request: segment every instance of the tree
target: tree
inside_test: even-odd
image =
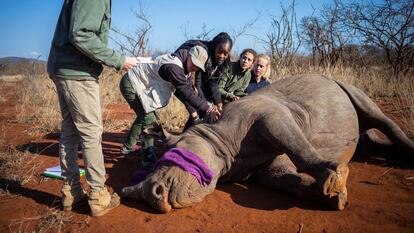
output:
[[[287,67],[293,64],[295,56],[301,44],[301,37],[298,28],[295,9],[295,0],[292,0],[292,4],[286,7],[281,3],[282,14],[279,18],[277,17],[272,17],[271,21],[271,25],[268,33],[266,33],[266,39],[262,39],[255,37],[264,44],[267,49],[270,53],[275,63],[276,68],[283,67]]]
[[[210,29],[207,27],[206,23],[203,23],[200,33],[196,34],[191,34],[188,29],[189,25],[189,21],[187,21],[186,24],[182,24],[180,27],[180,29],[182,32],[186,40],[194,39],[201,40],[210,40],[208,39],[212,36],[209,35],[214,31],[214,28]]]
[[[126,54],[127,53],[133,56],[148,56],[149,47],[148,44],[148,37],[149,33],[152,28],[149,18],[145,11],[142,1],[139,1],[139,9],[137,10],[131,9],[134,15],[141,24],[133,33],[125,33],[120,30],[115,28],[111,28],[111,31],[117,35],[115,36],[109,36],[119,47],[122,54]]]
[[[318,66],[326,67],[329,66],[335,66],[343,57],[343,50],[344,46],[347,42],[345,33],[347,33],[349,39],[349,32],[343,32],[347,30],[343,28],[338,17],[340,6],[339,1],[335,0],[333,6],[324,6],[319,16],[309,16],[301,18],[301,25],[303,33],[303,38],[304,40],[312,50],[312,55],[313,65],[316,65],[316,60],[318,60]]]
[[[201,31],[197,34],[191,34],[188,29],[189,27],[189,23],[187,20],[187,23],[180,26],[180,30],[181,30],[186,40],[192,39],[205,40],[210,40],[211,38],[211,33],[215,31],[215,29],[213,28],[209,29],[205,22],[202,24]],[[242,36],[244,35],[248,35],[247,33],[261,17],[261,13],[262,12],[258,11],[255,17],[252,19],[243,24],[240,28],[236,29],[232,28],[233,29],[229,30],[229,34],[233,40],[233,44],[236,44],[237,39]]]
[[[365,44],[380,47],[384,52],[384,57],[386,62],[393,71],[395,77],[401,76],[401,74],[406,75],[414,64],[414,0],[385,0],[380,4],[370,1],[366,3],[356,2],[344,5],[339,16],[345,25],[357,32],[359,37]]]

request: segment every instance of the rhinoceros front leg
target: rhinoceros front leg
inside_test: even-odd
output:
[[[346,191],[346,183],[349,171],[348,164],[333,160],[327,160],[320,156],[317,151],[307,139],[299,126],[298,126],[290,112],[281,110],[279,112],[263,117],[259,124],[260,131],[265,139],[266,139],[279,150],[281,150],[287,154],[297,168],[315,178],[324,195],[331,197],[338,195]],[[324,157],[329,157],[329,155],[325,155]]]
[[[343,210],[347,204],[347,191],[345,187],[338,195],[331,197],[326,196],[322,194],[315,179],[312,177],[304,173],[298,173],[297,169],[286,154],[283,154],[276,157],[270,164],[265,166],[254,174],[253,177],[258,183],[266,187],[276,190],[283,190],[296,196],[327,203],[336,209]]]

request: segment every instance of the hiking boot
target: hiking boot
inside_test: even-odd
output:
[[[139,152],[141,148],[139,145],[135,145],[131,148],[130,148],[125,145],[124,144],[121,150],[121,154],[124,155],[128,155]]]
[[[142,161],[141,168],[143,169],[152,171],[154,168],[156,160],[156,156],[154,147],[152,146],[141,150],[141,155]]]
[[[91,215],[95,217],[101,216],[105,214],[116,207],[120,204],[120,197],[115,193],[112,194],[112,195],[108,192],[107,188],[104,188],[99,191],[92,191],[89,193],[89,197],[88,201],[91,211]]]
[[[72,209],[77,207],[84,203],[86,203],[87,197],[86,193],[85,192],[80,185],[72,188],[69,184],[64,184],[62,187],[61,191],[62,195],[62,200],[61,198],[62,206],[64,211],[71,211]]]

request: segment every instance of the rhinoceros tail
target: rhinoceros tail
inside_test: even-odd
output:
[[[359,122],[360,128],[364,131],[374,128],[378,129],[386,135],[394,145],[401,149],[404,154],[406,154],[413,159],[414,157],[414,142],[410,140],[397,124],[387,117],[373,101],[361,90],[357,88],[347,84],[338,81],[334,81],[344,90],[344,92],[348,95],[356,110],[358,115]]]

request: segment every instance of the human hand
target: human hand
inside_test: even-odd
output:
[[[241,98],[238,96],[234,96],[233,99],[233,101],[239,100]]]
[[[223,108],[223,103],[219,103],[215,106],[217,106],[217,110],[220,112],[222,112]]]
[[[132,68],[136,66],[138,63],[138,62],[137,58],[133,57],[126,57],[125,60],[124,64],[122,68],[123,68],[123,70],[127,71]]]
[[[208,111],[207,111],[209,115],[210,119],[210,123],[217,121],[220,117],[221,115],[220,111],[218,109],[211,107],[210,107]]]

